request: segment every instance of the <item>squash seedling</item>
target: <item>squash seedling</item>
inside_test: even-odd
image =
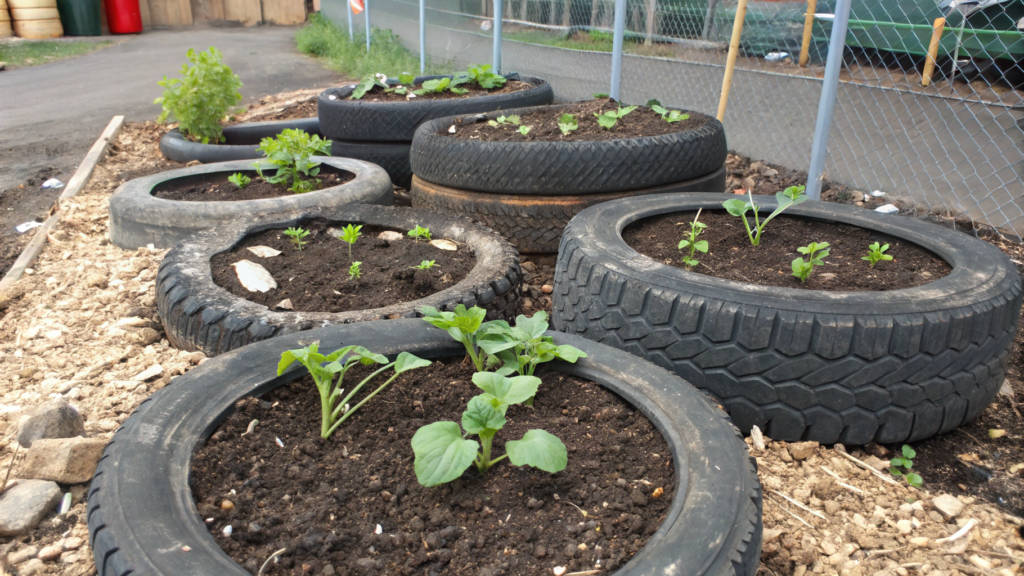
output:
[[[370,351],[360,346],[350,345],[335,351],[326,356],[318,352],[319,341],[303,348],[284,352],[280,359],[277,372],[279,376],[294,363],[298,362],[306,368],[313,380],[320,394],[322,413],[321,438],[328,439],[342,423],[391,383],[401,374],[410,370],[428,366],[432,363],[407,352],[401,352],[394,362],[388,363],[387,357]],[[347,370],[357,364],[371,366],[375,364],[383,365],[360,382],[344,397],[343,379]],[[394,368],[394,375],[355,405],[350,408],[350,401],[372,379],[390,368]]]
[[[653,111],[661,116],[662,119],[669,123],[672,123],[689,119],[689,115],[675,110],[669,110],[657,104],[649,106]]]
[[[407,96],[411,94],[411,87],[414,84],[415,78],[412,73],[404,72],[398,75],[399,84],[393,88],[389,88],[385,89],[385,93],[395,93],[395,94]]]
[[[529,133],[532,128],[533,127],[527,126],[520,126],[518,130],[520,134],[525,136]]]
[[[411,267],[420,270],[428,270],[436,266],[436,260],[423,260],[420,265]]]
[[[250,177],[242,173],[236,173],[228,177],[228,181],[236,185],[236,187],[240,189],[244,189],[251,181]]]
[[[517,316],[514,327],[501,320],[489,322],[487,327],[480,332],[479,347],[490,356],[486,364],[503,364],[496,372],[503,375],[516,374],[533,376],[537,365],[551,361],[557,358],[574,364],[578,358],[587,356],[584,352],[570,345],[554,345],[552,337],[545,334],[549,326],[546,312],[538,311],[531,318],[524,315]]]
[[[432,240],[431,239],[431,234],[429,228],[422,227],[418,225],[413,229],[408,232],[408,236],[412,237],[417,242],[422,238],[428,241]]]
[[[567,113],[563,113],[558,120],[558,127],[563,135],[569,135],[570,132],[578,129],[578,122],[575,115]]]
[[[364,76],[354,89],[349,99],[360,99],[375,87],[381,87],[387,89],[387,75],[380,73],[375,73]]]
[[[486,310],[475,306],[469,309],[462,304],[458,304],[453,312],[442,312],[430,307],[425,307],[420,310],[424,320],[433,326],[447,331],[453,339],[463,344],[467,351],[467,355],[473,363],[477,371],[485,371],[486,353],[480,350],[478,340],[482,331],[490,328],[495,322],[484,322],[486,315]]]
[[[893,256],[884,253],[889,249],[889,243],[880,246],[880,242],[875,242],[868,246],[869,251],[867,256],[861,258],[868,261],[869,261],[870,267],[874,268],[879,261],[889,261],[893,260]]]
[[[482,88],[488,90],[502,86],[508,81],[504,76],[491,72],[492,66],[485,64],[480,65],[470,64],[467,68],[467,72],[460,72],[456,77],[465,77],[466,81],[473,82]]]
[[[457,76],[453,78],[443,78],[425,81],[422,85],[422,88],[413,92],[414,94],[419,95],[434,93],[441,93],[448,90],[456,94],[464,94],[468,92],[468,89],[459,88],[458,86],[468,81],[469,78]]]
[[[697,240],[697,238],[707,226],[706,224],[698,221],[701,210],[700,208],[693,221],[690,225],[690,231],[687,238],[680,241],[678,245],[679,250],[689,249],[689,255],[683,257],[683,262],[688,266],[693,267],[700,264],[694,257],[696,250],[707,254],[709,246],[707,240]]]
[[[759,220],[758,206],[753,199],[752,191],[748,190],[749,201],[738,199],[730,199],[723,203],[723,207],[733,216],[742,218],[749,238],[753,246],[758,246],[763,232],[768,223],[774,218],[790,207],[803,203],[808,197],[804,195],[805,185],[789,187],[782,191],[776,193],[778,206],[763,222]],[[754,229],[752,229],[745,213],[753,209]]]
[[[594,113],[600,126],[606,129],[612,129],[617,124],[618,120],[635,110],[638,107],[634,105],[623,108],[621,106],[615,111],[610,110],[602,113]]]
[[[314,159],[314,155],[330,155],[331,140],[321,139],[319,135],[311,135],[300,129],[286,129],[273,138],[263,138],[258,148],[265,156],[267,161],[278,168],[274,177],[264,176],[259,162],[255,163],[257,174],[267,182],[273,184],[291,184],[289,190],[295,193],[304,193],[314,190],[320,181],[316,178],[320,171],[320,161]],[[310,177],[309,181],[303,178]]]
[[[349,279],[356,279],[361,277],[361,261],[355,261],[350,265],[349,272]]]
[[[355,226],[352,224],[348,224],[347,226],[341,229],[341,239],[348,244],[348,254],[351,261],[352,256],[352,247],[361,235],[360,231],[362,227],[361,225]]]
[[[829,243],[825,242],[821,243],[811,242],[808,246],[796,248],[798,252],[807,256],[806,260],[802,258],[797,258],[792,261],[792,275],[800,279],[801,282],[806,282],[815,267],[824,265],[823,259],[829,255]]]
[[[511,115],[507,116],[503,115],[498,117],[494,120],[489,120],[488,125],[495,127],[502,125],[520,125],[520,116],[516,115]]]
[[[505,415],[509,406],[518,404],[534,396],[541,380],[531,376],[507,378],[497,374],[479,372],[473,375],[473,382],[485,392],[470,399],[462,417],[462,428],[458,423],[449,421],[434,422],[418,429],[411,442],[415,456],[414,467],[418,482],[425,487],[437,486],[458,479],[471,465],[475,465],[480,474],[484,474],[494,465],[507,457],[514,466],[531,466],[550,473],[556,473],[565,469],[567,462],[567,449],[560,439],[544,430],[531,429],[519,440],[505,442],[505,455],[492,459],[492,445],[494,436],[507,422]],[[478,435],[479,442],[464,437],[473,434]]]
[[[901,476],[905,478],[908,484],[919,489],[923,484],[923,480],[921,476],[910,471],[913,467],[913,463],[912,459],[916,457],[916,452],[908,445],[903,445],[901,451],[901,455],[890,460],[890,473],[896,476]],[[899,470],[902,466],[903,470]]]
[[[286,236],[295,244],[297,249],[301,251],[303,246],[308,243],[303,240],[310,235],[310,231],[304,229],[300,227],[290,227],[282,233]]]

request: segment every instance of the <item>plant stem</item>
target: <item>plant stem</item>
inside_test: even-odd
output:
[[[333,430],[334,418],[331,405],[330,397],[326,389],[322,388],[320,390],[322,410],[322,421],[321,434],[322,438],[327,439]]]
[[[351,390],[347,396],[341,401],[338,404],[334,411],[334,416],[337,417],[338,413],[349,400],[370,380],[376,376],[394,365],[394,363],[390,363],[379,369],[367,377]]]
[[[375,391],[368,395],[360,402],[342,415],[341,417],[330,430],[329,434],[331,433],[350,416],[397,378],[400,375],[396,373],[382,385],[378,387]]]
[[[479,436],[482,448],[478,465],[478,471],[482,474],[486,473],[487,471],[493,463],[490,459],[493,437],[493,432],[489,435],[482,433]]]
[[[464,345],[471,360],[476,368],[478,372],[484,371],[484,367],[479,356],[474,352],[474,347],[470,341],[468,337],[463,340]]]

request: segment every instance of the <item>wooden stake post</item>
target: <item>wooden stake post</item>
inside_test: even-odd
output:
[[[747,5],[747,0],[739,0],[736,13],[723,82],[717,117],[718,121],[723,121],[727,105],[733,74],[735,63],[738,53],[739,46]]]
[[[945,18],[940,17],[935,20],[933,26],[933,33],[930,41],[927,58],[924,67],[921,85],[926,87],[931,83],[931,79],[936,65],[939,46],[945,23]]]
[[[804,26],[801,50],[798,63],[800,67],[806,67],[809,60],[809,48],[812,37],[814,19],[814,15],[816,10],[816,0],[808,0],[808,4]]]

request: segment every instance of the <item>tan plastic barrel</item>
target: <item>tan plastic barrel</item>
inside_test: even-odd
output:
[[[11,20],[16,21],[41,20],[59,19],[60,16],[57,8],[12,8],[10,11]]]
[[[13,36],[13,30],[6,0],[0,0],[0,38]]]
[[[31,39],[43,39],[63,36],[64,31],[60,19],[55,0],[5,0],[9,6],[11,19],[13,23],[13,31],[19,37]]]

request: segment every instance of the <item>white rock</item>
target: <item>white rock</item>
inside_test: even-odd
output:
[[[905,535],[910,534],[913,530],[913,525],[911,521],[907,520],[901,520],[897,522],[897,528],[901,534]]]
[[[45,333],[44,336],[47,339],[51,340],[55,340],[61,336],[61,330],[53,330]]]
[[[451,125],[448,131],[450,134],[454,134],[456,133],[456,129],[455,125]]]
[[[116,324],[117,326],[126,327],[147,327],[151,325],[152,321],[141,318],[135,317],[126,317],[118,320]]]
[[[566,572],[566,567],[562,566],[557,566],[552,569],[553,571],[554,576],[563,576]]]
[[[247,260],[242,260],[232,265],[235,269],[240,282],[242,286],[251,292],[260,292],[265,293],[272,289],[276,289],[278,286],[271,274],[262,266]]]
[[[385,240],[390,242],[399,241],[404,239],[404,235],[401,233],[393,231],[382,231],[378,236],[379,239]]]
[[[275,308],[287,310],[294,310],[293,304],[290,299],[285,299],[275,305]]]
[[[892,204],[885,204],[875,209],[875,211],[885,214],[894,214],[899,212],[899,208]]]
[[[268,246],[261,245],[246,248],[252,253],[261,258],[269,258],[277,256],[281,254],[281,251],[272,248]]]
[[[133,380],[137,382],[144,382],[160,375],[163,373],[163,367],[159,364],[155,364],[133,377]]]
[[[932,499],[931,505],[942,514],[947,519],[951,519],[956,517],[962,512],[964,505],[954,496],[947,494],[943,494]]]
[[[435,247],[442,250],[451,251],[457,251],[457,245],[453,242],[449,240],[441,239],[431,240],[430,244]]]
[[[754,448],[758,450],[765,450],[766,446],[765,444],[763,435],[760,429],[756,425],[751,428],[751,437]]]
[[[1000,396],[1004,396],[1013,399],[1015,395],[1014,391],[1008,379],[1005,379],[998,393]]]

